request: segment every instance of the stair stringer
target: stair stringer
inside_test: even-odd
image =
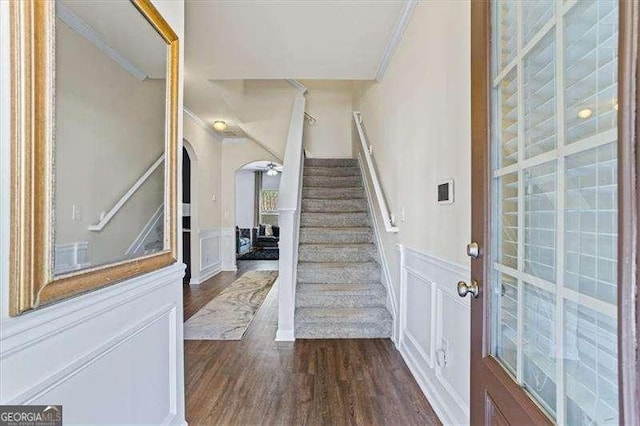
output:
[[[386,290],[387,296],[386,306],[392,317],[393,322],[391,339],[397,346],[399,329],[398,324],[399,319],[397,315],[398,309],[398,304],[392,286],[392,281],[387,258],[381,238],[381,229],[385,229],[381,225],[379,219],[376,217],[373,202],[373,194],[363,166],[362,154],[358,153],[358,164],[366,196],[369,218],[370,218],[374,234],[374,244],[375,244],[381,269],[381,280]]]

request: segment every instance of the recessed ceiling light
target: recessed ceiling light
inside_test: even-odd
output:
[[[593,113],[591,109],[587,108],[586,109],[580,110],[578,113],[578,117],[582,119],[586,119],[590,117],[592,114]]]
[[[219,121],[214,121],[213,126],[215,130],[220,131],[224,131],[227,127],[227,125],[225,121],[217,120]]]

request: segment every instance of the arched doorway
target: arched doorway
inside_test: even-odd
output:
[[[183,139],[182,160],[182,171],[181,175],[182,185],[181,225],[183,254],[182,258],[183,262],[186,266],[185,275],[183,281],[186,285],[190,282],[194,268],[199,267],[194,262],[198,255],[198,241],[192,234],[192,230],[198,230],[197,199],[197,161],[195,153],[189,142]]]

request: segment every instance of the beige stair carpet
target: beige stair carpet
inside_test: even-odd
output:
[[[241,340],[250,323],[269,292],[278,276],[278,271],[251,271],[244,274],[201,309],[184,324],[184,340]]]

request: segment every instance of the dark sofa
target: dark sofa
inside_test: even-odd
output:
[[[266,225],[258,225],[260,226],[252,229],[252,235],[253,247],[260,248],[277,248],[279,241],[279,226],[272,226],[273,235],[269,236],[265,235]]]

